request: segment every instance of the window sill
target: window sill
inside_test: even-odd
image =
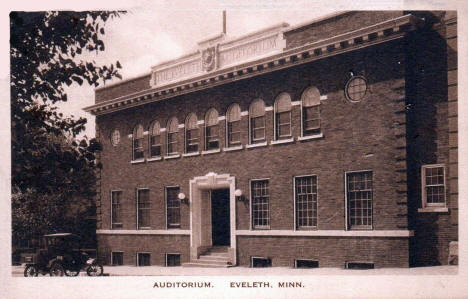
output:
[[[294,142],[294,138],[292,137],[287,139],[282,139],[271,141],[272,146],[273,145],[282,144],[292,143]]]
[[[185,153],[181,156],[186,157],[196,156],[200,155],[200,152],[192,152],[190,153]]]
[[[243,148],[243,146],[241,145],[237,146],[235,146],[224,148],[223,151],[227,152],[231,151],[242,150]]]
[[[257,227],[253,227],[252,230],[270,230],[270,226],[255,226]]]
[[[419,207],[418,212],[423,213],[429,212],[442,213],[446,213],[448,212],[448,208],[446,207],[426,207],[424,208],[420,208]]]
[[[151,230],[151,227],[140,227],[138,228],[136,229],[138,230]]]
[[[261,143],[248,144],[247,143],[246,148],[253,148],[260,147],[264,147],[268,145],[268,144],[266,141]]]
[[[308,136],[299,136],[298,139],[300,141],[310,140],[323,138],[323,133],[321,133],[317,134]]]
[[[296,228],[295,231],[314,231],[318,230],[317,226],[303,226]]]
[[[175,223],[173,227],[167,227],[167,230],[171,230],[172,231],[177,230],[181,230],[180,224],[179,226],[175,226]]]
[[[154,161],[158,161],[162,160],[162,157],[153,157],[155,158],[150,158],[146,160],[149,162]]]
[[[137,160],[133,160],[132,159],[131,164],[135,164],[144,163],[145,161],[145,159],[141,159]]]
[[[179,158],[180,156],[180,154],[172,154],[174,155],[170,155],[164,156],[165,161],[167,159],[172,159]]]
[[[216,153],[220,153],[221,150],[219,148],[217,149],[210,150],[204,151],[202,151],[202,155],[207,155]]]
[[[355,225],[350,227],[346,230],[349,231],[372,231],[373,229],[373,227],[371,226],[357,225]]]

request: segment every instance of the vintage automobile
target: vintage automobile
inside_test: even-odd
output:
[[[87,253],[80,249],[79,243],[79,239],[76,235],[69,233],[57,233],[43,236],[43,246],[32,254],[23,254],[23,260],[26,264],[24,272],[24,277],[29,277],[36,276],[40,273],[44,275],[48,273],[52,276],[77,276],[81,270],[85,270],[88,276],[98,276],[102,275],[103,271],[102,265],[98,264],[96,259],[90,258]]]

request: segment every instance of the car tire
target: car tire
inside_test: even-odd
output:
[[[103,266],[99,264],[93,264],[89,266],[86,271],[88,276],[101,276],[103,273]]]
[[[80,270],[75,270],[77,269],[72,270],[70,269],[65,269],[64,273],[65,273],[66,276],[78,276],[80,272]]]
[[[24,277],[37,277],[39,272],[37,266],[35,265],[27,265],[25,268],[24,273]]]
[[[50,268],[50,276],[64,276],[65,270],[64,272],[64,267],[59,263],[55,262],[55,264],[54,262]]]

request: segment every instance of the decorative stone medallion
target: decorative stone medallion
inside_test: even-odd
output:
[[[215,47],[211,47],[202,51],[202,62],[203,70],[208,72],[209,71],[213,70],[215,68],[216,54]]]

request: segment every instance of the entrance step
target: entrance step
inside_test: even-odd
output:
[[[217,262],[221,261],[225,261],[229,260],[229,258],[226,254],[226,256],[216,255],[203,255],[199,257],[199,260],[204,261],[213,261]]]
[[[227,257],[230,255],[226,252],[207,252],[203,254],[203,256],[207,256],[220,257]]]
[[[230,267],[230,265],[224,264],[223,265],[208,263],[194,262],[190,262],[188,263],[183,263],[182,266],[185,267],[193,267],[210,268],[225,268]]]
[[[207,252],[212,253],[226,253],[228,252],[228,248],[230,247],[226,246],[214,246],[210,248],[209,248]]]
[[[187,267],[210,267],[215,268],[226,267],[230,267],[231,265],[227,246],[217,246],[209,249],[202,255],[200,255],[199,259],[190,261],[189,263],[183,263],[182,266]]]

